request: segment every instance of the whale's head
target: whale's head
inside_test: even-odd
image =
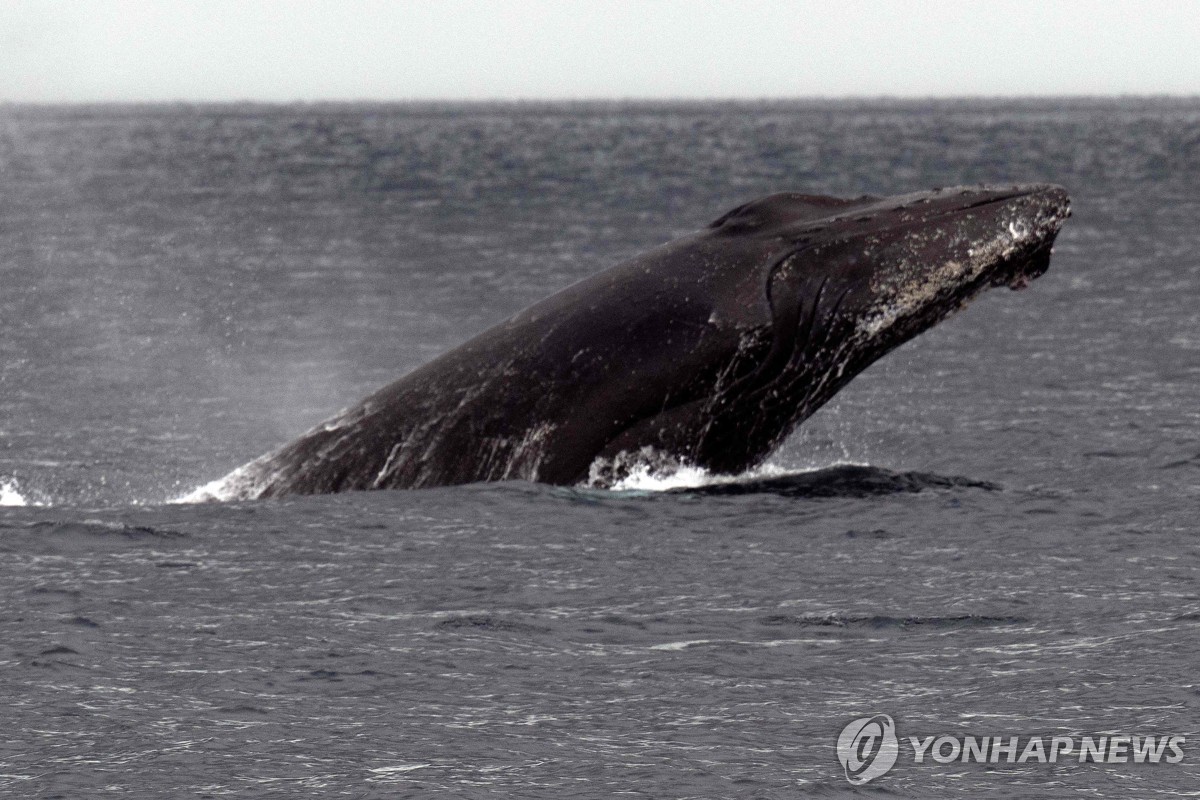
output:
[[[880,200],[865,198],[833,207],[834,213],[813,221],[809,204],[788,194],[759,201],[777,214],[794,203],[797,207],[793,219],[780,225],[791,229],[795,243],[773,266],[768,290],[775,320],[785,322],[810,298],[812,313],[834,324],[851,317],[859,334],[853,340],[868,350],[907,339],[947,316],[989,286],[1007,285],[1018,290],[1047,270],[1052,242],[1070,212],[1066,191],[1057,186],[1035,185],[1004,188],[963,188],[919,193]],[[832,305],[820,303],[829,295],[837,298]],[[740,213],[756,213],[752,207]]]
[[[737,471],[767,455],[799,424],[872,362],[961,308],[982,291],[995,285],[1021,289],[1047,269],[1053,240],[1070,212],[1067,191],[1052,185],[942,189],[881,199],[868,197],[851,200],[793,194],[773,195],[739,207],[714,222],[706,234],[716,240],[756,242],[762,248],[754,279],[723,296],[740,308],[718,309],[713,318],[744,313],[736,353],[714,386],[706,409],[713,421],[689,455],[701,464],[723,471]],[[758,305],[758,313],[745,315],[745,308]]]

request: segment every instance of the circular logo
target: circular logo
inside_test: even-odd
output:
[[[837,742],[837,755],[845,770],[846,779],[853,785],[862,785],[886,774],[895,764],[899,752],[894,720],[886,713],[854,720],[842,729]]]

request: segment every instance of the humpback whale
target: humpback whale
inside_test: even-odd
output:
[[[839,198],[792,193],[775,194],[740,205],[702,229],[571,285],[389,384],[293,441],[246,464],[205,489],[211,497],[238,499],[386,488],[411,488],[502,480],[573,484],[604,475],[603,465],[658,455],[717,473],[739,473],[762,462],[802,422],[872,362],[956,311],[989,286],[1024,287],[1048,268],[1052,242],[1070,212],[1067,191],[1052,184],[939,189],[889,197]]]

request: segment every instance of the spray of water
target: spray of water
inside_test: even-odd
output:
[[[19,490],[16,479],[9,478],[5,479],[0,479],[0,506],[27,506],[29,503]]]

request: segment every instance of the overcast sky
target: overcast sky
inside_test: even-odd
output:
[[[792,0],[420,0],[0,0],[0,100],[46,102],[119,101],[597,98],[681,98],[1119,94],[1200,94],[1200,3],[1195,0]]]

